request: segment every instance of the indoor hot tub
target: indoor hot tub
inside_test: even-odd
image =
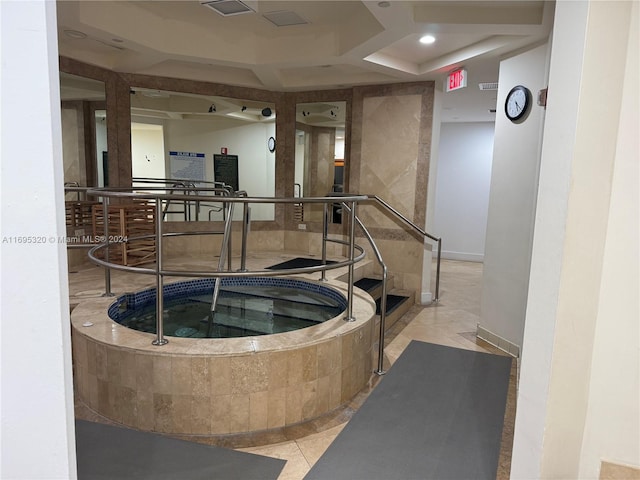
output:
[[[315,282],[310,280],[243,277],[223,280],[216,315],[210,316],[212,278],[165,285],[164,324],[169,343],[161,346],[151,345],[155,337],[154,323],[144,311],[150,305],[155,319],[155,288],[118,296],[89,299],[78,305],[71,314],[75,386],[77,394],[88,407],[113,421],[142,430],[179,434],[210,435],[250,432],[284,427],[311,420],[346,403],[368,383],[372,370],[372,344],[378,338],[373,331],[375,304],[366,293],[354,288],[352,308],[354,321],[344,321],[346,285],[340,281]],[[186,298],[201,304],[184,324],[177,321],[186,308]],[[335,309],[327,318],[314,317],[308,310],[321,304]],[[132,321],[133,311],[142,312],[141,327],[135,330]],[[243,309],[248,317],[231,318]],[[225,291],[235,298],[234,303],[224,296]],[[247,295],[247,286],[256,293],[253,297]],[[215,338],[223,330],[228,338]]]

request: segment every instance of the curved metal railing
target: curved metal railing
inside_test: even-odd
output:
[[[111,296],[110,273],[111,269],[135,273],[155,275],[157,292],[162,292],[165,276],[200,277],[218,278],[226,277],[271,276],[307,274],[321,272],[321,280],[326,280],[326,271],[348,266],[347,297],[347,310],[344,320],[353,322],[352,305],[354,278],[354,265],[365,257],[365,250],[355,243],[355,228],[357,224],[372,247],[373,252],[382,269],[382,286],[378,362],[376,374],[383,375],[384,341],[385,332],[387,267],[375,242],[356,214],[357,204],[369,201],[374,201],[425,238],[437,242],[438,248],[434,302],[438,302],[441,250],[441,239],[424,231],[376,195],[359,195],[344,193],[336,193],[321,197],[276,198],[272,197],[249,197],[246,192],[232,192],[227,185],[199,186],[185,183],[182,187],[172,183],[169,194],[166,187],[143,186],[138,189],[129,187],[117,188],[112,187],[100,188],[69,186],[64,189],[68,192],[81,192],[87,197],[100,198],[103,210],[104,226],[103,243],[70,245],[76,247],[91,247],[88,254],[91,261],[105,268],[105,296]],[[246,267],[246,243],[250,218],[250,207],[252,203],[281,204],[324,203],[324,213],[321,265],[282,270],[262,269],[249,271]],[[110,261],[109,250],[116,242],[110,241],[108,215],[111,199],[145,200],[155,205],[155,233],[122,239],[125,242],[154,238],[155,242],[156,261],[154,267],[124,265]],[[222,248],[217,270],[178,270],[165,268],[162,247],[164,238],[184,235],[223,235]],[[173,202],[204,202],[221,204],[225,214],[224,231],[163,232],[164,205]],[[232,271],[231,252],[231,223],[233,219],[233,206],[240,202],[243,207],[241,265],[239,270]],[[347,240],[328,237],[328,205],[341,204],[350,215]],[[349,249],[347,260],[326,263],[326,242],[341,244]],[[153,345],[164,345],[169,341],[164,338],[162,320],[163,302],[162,295],[156,295],[156,338]],[[228,248],[228,268],[223,270],[225,253]],[[158,184],[151,179],[136,179],[149,184]],[[214,310],[216,293],[211,304]]]
[[[356,245],[353,232],[349,238],[350,254],[346,260],[328,264],[323,256],[323,265],[283,270],[254,270],[234,271],[221,269],[222,261],[216,270],[204,271],[190,270],[186,271],[165,269],[163,263],[162,243],[165,236],[178,236],[182,233],[163,233],[163,222],[157,220],[162,218],[162,206],[164,201],[185,200],[184,195],[152,192],[165,190],[160,187],[148,187],[139,192],[129,188],[89,188],[86,195],[99,197],[103,199],[104,224],[105,228],[104,242],[93,247],[87,252],[92,262],[105,267],[106,272],[112,269],[130,272],[156,275],[156,292],[162,292],[165,276],[209,277],[219,278],[224,277],[271,276],[305,274],[347,266],[349,270],[349,285],[347,297],[347,309],[345,320],[353,322],[352,307],[354,272],[354,264],[363,259],[365,254],[364,249]],[[154,237],[156,255],[155,268],[124,265],[111,262],[109,258],[110,246],[115,242],[110,242],[107,215],[110,198],[144,200],[154,202],[156,209],[155,234],[123,238],[124,242]],[[298,203],[302,201],[306,203],[334,203],[338,201],[352,204],[352,221],[355,226],[355,206],[357,202],[365,200],[366,196],[332,197],[282,198],[262,197],[250,197],[242,195],[230,195],[225,189],[215,188],[198,188],[199,195],[189,195],[189,201],[211,201],[212,197],[202,193],[210,192],[218,196],[215,200],[225,205],[257,203]],[[162,327],[163,295],[156,294],[156,312],[157,334],[154,345],[163,345],[168,342],[164,337]],[[231,216],[229,215],[225,225],[223,244],[223,249],[227,247],[230,230]],[[206,232],[189,232],[189,234],[204,234],[221,233],[208,231]],[[344,240],[334,240],[329,241],[345,244]],[[110,277],[105,276],[105,283],[110,284]],[[99,258],[98,252],[104,252],[104,258]],[[110,285],[105,289],[110,293]],[[359,254],[355,255],[357,249]]]

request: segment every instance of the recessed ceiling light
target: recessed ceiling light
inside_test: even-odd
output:
[[[435,41],[436,40],[434,36],[430,35],[426,35],[422,37],[421,37],[419,41],[423,44],[433,44]]]
[[[87,37],[88,36],[84,33],[79,31],[73,30],[64,30],[65,35],[66,35],[71,38],[78,39],[83,39]]]

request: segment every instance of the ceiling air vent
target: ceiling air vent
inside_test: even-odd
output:
[[[242,2],[238,0],[215,0],[211,1],[201,2],[201,4],[212,9],[222,16],[229,16],[236,15],[253,12],[253,10]]]
[[[498,83],[496,82],[486,82],[482,83],[478,84],[480,90],[497,90],[498,88]]]
[[[308,24],[310,23],[296,13],[292,11],[276,11],[263,14],[264,17],[278,27]]]

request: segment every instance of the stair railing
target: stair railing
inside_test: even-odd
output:
[[[385,201],[376,195],[366,195],[368,199],[373,200],[384,208],[394,216],[410,227],[416,232],[420,234],[424,238],[437,242],[436,282],[435,285],[433,302],[436,303],[439,301],[439,293],[440,273],[441,261],[442,239],[428,233],[407,218]]]
[[[373,372],[380,376],[386,373],[383,368],[385,332],[387,293],[387,283],[388,269],[376,244],[369,232],[359,218],[355,215],[355,220],[363,233],[369,242],[376,258],[382,269],[382,282],[380,323],[379,328],[379,337],[378,362],[377,369]],[[351,209],[346,203],[342,203],[342,207],[346,209],[351,213]]]

